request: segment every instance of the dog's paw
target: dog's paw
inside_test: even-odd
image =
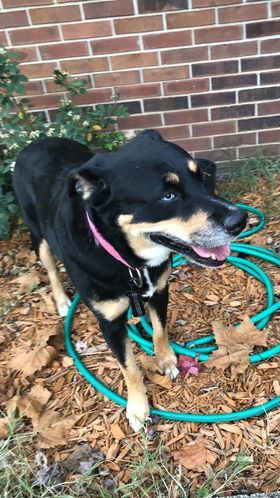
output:
[[[69,309],[71,305],[71,302],[67,297],[66,302],[62,303],[59,303],[57,306],[60,317],[66,317],[68,313]]]
[[[166,352],[156,356],[157,360],[157,362],[160,368],[166,375],[170,375],[173,380],[174,380],[178,377],[179,371],[177,367],[177,358],[173,350],[171,348],[166,351]]]
[[[148,403],[147,398],[143,398],[140,400],[136,398],[132,400],[128,400],[126,412],[126,415],[129,421],[129,423],[135,433],[139,431],[143,428],[145,422],[149,417],[150,410]]]

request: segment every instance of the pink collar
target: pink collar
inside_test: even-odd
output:
[[[135,270],[139,271],[138,269],[131,266],[119,253],[108,241],[106,241],[91,220],[87,211],[86,210],[87,221],[88,219],[89,226],[94,236],[99,243],[105,250],[108,253],[115,259],[119,261],[129,268]]]

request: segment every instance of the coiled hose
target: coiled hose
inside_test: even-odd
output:
[[[162,410],[152,408],[150,413],[166,419],[188,422],[209,423],[231,422],[259,415],[280,406],[280,396],[278,396],[263,404],[254,406],[248,409],[229,413],[215,414],[186,413]],[[267,306],[260,312],[250,318],[258,329],[262,330],[273,314],[280,310],[280,300],[276,300],[273,290],[273,284],[265,272],[260,267],[248,260],[235,256],[230,256],[226,260],[236,267],[247,272],[264,284],[267,296]],[[75,366],[82,376],[95,388],[111,400],[123,407],[127,405],[127,400],[113,391],[90,372],[79,357],[71,341],[71,326],[74,314],[80,299],[77,294],[72,303],[65,321],[65,343],[68,354],[73,358]],[[213,334],[205,337],[188,342],[184,347],[173,342],[169,342],[176,353],[196,357],[202,362],[208,360],[212,351],[216,348]],[[280,267],[280,259],[274,252],[257,246],[239,243],[231,243],[231,251],[255,257]],[[140,345],[149,355],[153,354],[153,342],[142,337],[136,325],[129,324],[127,328],[129,337]],[[239,207],[257,216],[259,221],[255,227],[240,234],[238,238],[242,239],[256,233],[264,227],[265,217],[261,211],[250,206],[238,204]],[[250,363],[256,363],[266,360],[280,353],[280,342],[279,344],[260,353],[250,355]],[[173,259],[173,268],[187,262],[183,255],[176,255]],[[153,332],[149,323],[142,316],[141,324],[148,335],[152,337]],[[132,315],[131,308],[128,312],[128,320]]]

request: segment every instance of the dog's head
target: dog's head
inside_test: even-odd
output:
[[[122,233],[134,254],[155,266],[159,264],[168,257],[171,251],[181,252],[191,261],[203,266],[216,267],[220,266],[229,254],[229,243],[246,227],[246,213],[234,205],[214,194],[214,163],[204,160],[196,160],[178,146],[163,140],[158,132],[147,129],[115,153],[97,155],[81,167],[75,175],[75,189],[83,198],[85,205],[95,222],[102,225],[107,234],[111,232],[113,236]]]

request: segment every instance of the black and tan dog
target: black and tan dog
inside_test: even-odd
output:
[[[180,147],[163,140],[158,132],[147,129],[116,153],[94,155],[87,147],[74,141],[60,138],[41,139],[31,144],[20,153],[14,170],[14,187],[25,220],[30,230],[34,246],[48,272],[58,312],[65,317],[70,302],[63,289],[55,266],[54,255],[62,261],[72,281],[85,303],[98,317],[103,335],[118,361],[126,381],[128,393],[127,416],[133,429],[138,431],[149,414],[149,407],[142,376],[135,363],[125,326],[127,310],[131,302],[136,314],[143,312],[143,300],[147,302],[154,331],[154,349],[159,366],[165,372],[177,377],[176,357],[169,345],[166,329],[166,319],[168,296],[168,278],[170,271],[170,256],[172,251],[184,253],[191,262],[208,267],[220,267],[229,254],[229,243],[244,229],[246,222],[246,213],[213,193],[213,176],[209,177],[210,186],[203,181],[205,161],[201,160],[196,161]]]

